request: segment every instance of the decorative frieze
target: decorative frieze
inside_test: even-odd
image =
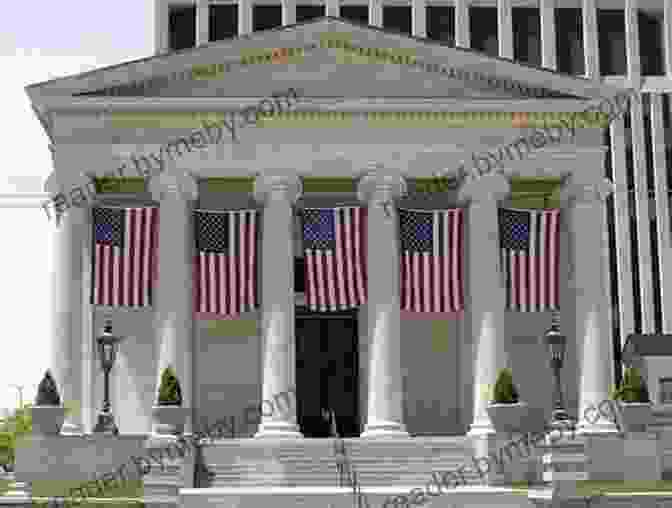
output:
[[[268,112],[260,111],[257,127],[288,127],[307,128],[322,127],[333,128],[337,127],[350,128],[353,121],[367,121],[370,128],[392,127],[397,128],[514,128],[563,127],[569,122],[580,122],[576,127],[589,128],[605,128],[607,124],[607,114],[592,112],[580,114],[581,118],[577,120],[577,113],[565,112],[518,112],[484,111],[453,112],[439,111],[382,111],[362,112],[340,111],[288,111]],[[110,121],[111,126],[117,128],[202,128],[203,122],[218,122],[230,116],[230,112],[217,112],[197,111],[193,112],[169,111],[162,112],[148,111],[144,112],[124,111],[111,114]]]

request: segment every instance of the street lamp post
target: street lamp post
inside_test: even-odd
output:
[[[559,312],[555,311],[553,314],[551,327],[545,334],[545,342],[548,348],[550,359],[550,365],[553,370],[554,381],[553,398],[554,409],[552,413],[551,428],[573,428],[574,424],[564,407],[563,397],[560,376],[560,371],[563,365],[567,341],[566,337],[560,333],[559,322]]]
[[[10,384],[9,386],[16,388],[19,394],[19,407],[23,409],[23,393],[24,385],[22,385]]]
[[[114,417],[112,413],[109,394],[109,375],[115,361],[118,345],[122,338],[112,335],[112,323],[110,319],[106,319],[103,334],[97,338],[98,349],[101,361],[101,366],[104,372],[104,396],[103,407],[98,416],[98,420],[93,431],[96,433],[102,433],[110,435],[118,435],[119,431],[114,422]]]

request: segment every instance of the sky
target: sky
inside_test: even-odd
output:
[[[0,99],[5,120],[0,123],[0,144],[2,165],[0,171],[0,193],[39,193],[52,169],[48,138],[31,109],[24,87],[30,84],[148,56],[153,53],[154,9],[152,0],[116,0],[112,2],[95,2],[80,0],[60,0],[53,2],[39,0],[35,2],[11,2],[4,5],[0,25]],[[3,347],[0,353],[0,416],[4,416],[3,408],[13,408],[18,405],[19,390],[11,385],[23,386],[24,403],[34,398],[37,386],[49,364],[50,350],[50,311],[51,231],[54,225],[47,221],[44,210],[0,210],[0,224],[4,232],[0,254],[0,278],[5,290],[0,292],[0,306],[2,319]],[[24,235],[25,231],[32,231],[34,235]]]

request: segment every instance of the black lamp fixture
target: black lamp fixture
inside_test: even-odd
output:
[[[118,346],[122,338],[112,335],[112,323],[111,319],[106,319],[103,334],[97,338],[98,351],[101,362],[101,366],[104,372],[104,398],[103,407],[98,415],[98,419],[93,432],[100,433],[118,436],[119,432],[114,422],[114,417],[111,411],[111,407],[109,393],[109,374],[115,362]]]
[[[567,338],[560,333],[559,318],[559,311],[553,311],[552,322],[551,328],[545,334],[545,342],[548,348],[550,359],[550,365],[553,370],[554,380],[554,388],[553,401],[554,407],[552,415],[551,427],[573,427],[574,424],[564,407],[561,383],[560,378],[560,371],[563,365],[567,342]]]

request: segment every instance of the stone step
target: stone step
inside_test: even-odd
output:
[[[337,463],[342,459],[335,455],[335,447],[339,442],[333,439],[308,439],[299,440],[243,439],[206,443],[203,447],[203,458],[208,468],[214,475],[210,486],[264,486],[268,485],[287,486],[295,485],[328,486],[337,486],[339,482]],[[344,439],[346,462],[358,475],[361,486],[424,485],[434,471],[454,471],[471,461],[472,453],[470,441],[463,437],[422,437],[406,439]],[[465,472],[464,475],[469,484],[480,484],[480,478],[477,474]]]

